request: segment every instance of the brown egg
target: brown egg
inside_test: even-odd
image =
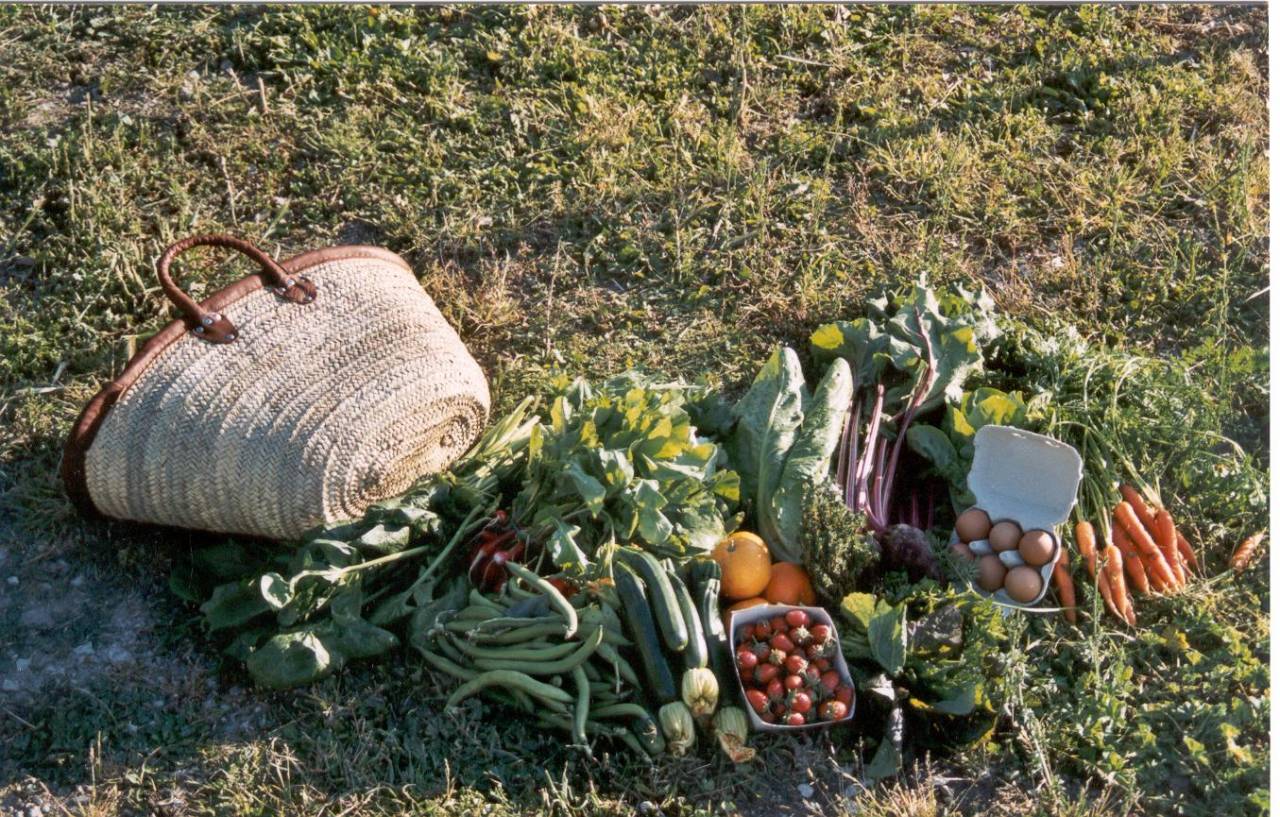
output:
[[[1012,568],[1004,579],[1004,587],[1010,598],[1019,603],[1029,603],[1035,600],[1040,593],[1043,584],[1042,579],[1038,571],[1026,565]]]
[[[958,517],[955,526],[956,533],[962,542],[967,543],[986,538],[991,527],[990,520],[986,512],[979,508],[974,507],[967,510]]]
[[[965,543],[961,542],[955,542],[950,546],[953,553],[957,556],[968,560],[972,560],[976,558],[975,555]]]
[[[996,555],[988,555],[980,558],[978,562],[978,586],[991,593],[1001,588],[1005,582],[1006,570]]]
[[[1042,530],[1030,530],[1023,534],[1018,545],[1018,552],[1026,563],[1034,567],[1040,567],[1047,563],[1053,558],[1055,549],[1053,536],[1049,532]]]
[[[1004,520],[993,525],[987,538],[995,552],[1011,550],[1016,548],[1022,535],[1022,530],[1018,524],[1010,520]]]

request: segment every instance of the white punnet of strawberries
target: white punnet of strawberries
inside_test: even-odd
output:
[[[800,726],[820,721],[830,722],[839,720],[847,715],[853,699],[853,687],[843,683],[832,660],[839,648],[830,625],[811,622],[807,611],[796,609],[774,617],[742,625],[734,634],[735,663],[744,688],[748,704],[765,723],[792,726]]]

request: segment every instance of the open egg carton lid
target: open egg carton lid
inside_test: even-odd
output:
[[[987,425],[977,431],[974,440],[974,457],[968,477],[968,486],[976,501],[993,522],[1003,519],[1016,519],[1024,530],[1036,529],[1051,530],[1066,520],[1075,502],[1083,468],[1081,457],[1072,446],[1043,435],[1007,426]]]
[[[974,441],[974,459],[968,475],[968,485],[978,507],[986,511],[992,523],[1012,518],[1024,531],[1038,529],[1052,532],[1057,546],[1053,558],[1039,569],[1042,580],[1040,594],[1025,604],[1014,601],[1003,588],[990,594],[1001,603],[1026,609],[1040,603],[1047,592],[1054,564],[1063,544],[1055,528],[1066,520],[1075,502],[1083,468],[1081,456],[1072,446],[1043,435],[1007,426],[989,425],[978,429]]]

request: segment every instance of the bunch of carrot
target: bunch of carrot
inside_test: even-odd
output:
[[[1076,542],[1089,577],[1095,583],[1107,609],[1120,620],[1132,626],[1136,624],[1130,585],[1140,595],[1173,593],[1185,587],[1193,570],[1200,570],[1197,557],[1186,538],[1177,529],[1168,511],[1156,505],[1154,510],[1131,485],[1120,485],[1122,499],[1114,506],[1108,540],[1108,526],[1102,522],[1104,540],[1099,544],[1093,523],[1083,520],[1075,526]],[[1068,619],[1075,623],[1074,590],[1064,559],[1060,559],[1053,575]]]

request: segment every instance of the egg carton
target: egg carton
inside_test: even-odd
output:
[[[992,525],[1007,520],[1015,521],[1023,531],[1045,530],[1053,537],[1054,545],[1051,559],[1040,568],[1042,583],[1040,592],[1031,602],[1015,602],[1003,588],[990,593],[973,584],[974,591],[1011,606],[1029,608],[1039,604],[1047,593],[1054,566],[1063,546],[1057,529],[1068,517],[1074,506],[1083,470],[1082,459],[1074,447],[1049,437],[1013,427],[990,425],[978,429],[974,439],[974,459],[968,475],[968,486],[976,501],[976,506],[987,513]],[[1007,569],[1026,564],[1016,549],[996,554]],[[986,540],[978,540],[969,544],[970,549],[979,556],[994,552]],[[953,530],[951,543],[961,541]]]
[[[832,666],[836,671],[842,683],[856,690],[845,717],[835,721],[818,721],[798,726],[779,724],[770,724],[763,721],[746,700],[745,689],[734,662],[734,671],[740,700],[746,712],[753,732],[793,732],[825,728],[852,721],[857,701],[856,688],[841,650],[837,648],[832,657]],[[742,625],[753,624],[762,619],[768,620],[792,610],[799,609],[807,612],[812,622],[830,625],[833,640],[839,645],[838,633],[829,613],[821,607],[797,605],[768,604],[754,606],[730,612],[729,631],[731,660],[736,654],[737,646],[733,638]]]

